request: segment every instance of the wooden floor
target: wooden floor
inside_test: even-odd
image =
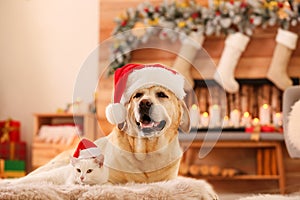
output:
[[[247,193],[222,193],[218,194],[220,199],[223,200],[237,200],[241,198],[250,197],[255,196],[253,195],[257,195],[259,194]],[[296,199],[298,197],[300,198],[300,197],[299,197],[300,193],[294,193],[292,194],[288,194],[289,197],[295,197],[292,199]],[[282,198],[283,198],[288,195],[283,195]]]

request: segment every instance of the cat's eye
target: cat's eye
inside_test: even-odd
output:
[[[142,93],[138,93],[140,92],[136,93],[133,97],[134,98],[139,98],[144,94]]]
[[[92,169],[88,169],[86,173],[91,173],[93,170]]]
[[[76,169],[78,173],[81,173],[81,170],[78,168]]]
[[[162,98],[168,98],[168,96],[163,92],[158,92],[156,93],[157,97]]]

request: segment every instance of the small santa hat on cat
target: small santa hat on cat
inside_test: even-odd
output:
[[[91,141],[87,139],[82,139],[79,143],[73,155],[73,157],[81,159],[83,158],[85,159],[87,158],[91,158],[96,157],[101,155],[101,150]]]
[[[178,99],[182,100],[185,96],[184,85],[184,77],[175,71],[167,67],[160,64],[128,64],[116,70],[114,76],[114,96],[113,103],[109,104],[106,109],[106,116],[108,121],[112,124],[120,124],[125,122],[126,114],[126,110],[124,106],[126,102],[127,103],[134,92],[139,89],[157,85],[162,86],[171,91],[176,95]]]

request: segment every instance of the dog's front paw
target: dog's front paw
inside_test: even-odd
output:
[[[210,184],[203,180],[197,180],[202,182],[201,185],[202,185],[200,193],[201,197],[200,199],[203,200],[219,200],[219,197],[218,196]]]
[[[204,193],[201,199],[204,200],[219,200],[219,198],[217,194],[212,190],[213,191],[207,191],[205,195]]]
[[[212,186],[207,182],[205,180],[201,180],[193,178],[183,177],[178,177],[177,180],[179,183],[185,185],[185,188],[188,188],[189,193],[188,191],[185,195],[186,196],[188,196],[188,199],[203,200],[219,200],[219,198],[217,194],[214,190]]]

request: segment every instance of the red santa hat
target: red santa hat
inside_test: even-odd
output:
[[[150,64],[146,65],[142,64],[129,64],[117,69],[114,75],[114,96],[113,103],[109,104],[106,109],[106,116],[108,121],[112,124],[120,124],[125,122],[126,114],[126,110],[124,106],[129,100],[133,93],[137,90],[141,88],[146,88],[151,86],[158,85],[170,90],[176,95],[178,99],[182,100],[185,96],[184,87],[184,79],[182,75],[171,69],[167,67],[160,64]]]
[[[101,150],[91,141],[87,139],[82,139],[79,143],[73,155],[73,157],[81,159],[82,158],[89,158],[96,157],[100,155],[101,155]]]

